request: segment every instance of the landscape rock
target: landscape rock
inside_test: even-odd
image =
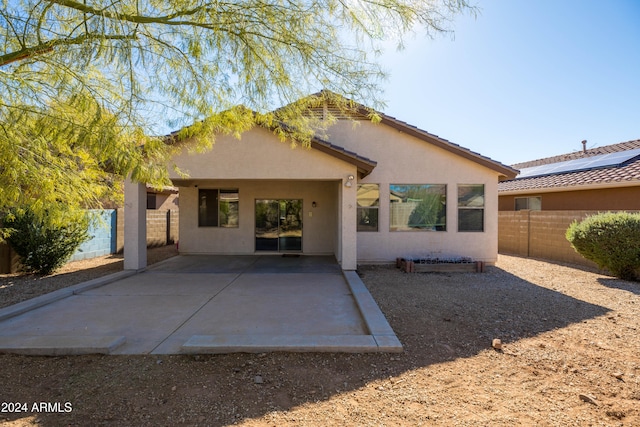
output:
[[[598,405],[597,400],[596,398],[590,395],[584,394],[579,394],[579,398],[583,401],[587,403],[592,404],[596,406]]]

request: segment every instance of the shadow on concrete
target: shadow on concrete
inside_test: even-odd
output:
[[[431,365],[473,356],[490,347],[492,338],[500,338],[506,343],[533,336],[606,314],[609,310],[536,285],[495,267],[489,268],[487,273],[431,274],[404,274],[391,267],[366,267],[359,272],[405,348],[404,354],[300,354],[286,353],[183,356],[93,356],[46,358],[0,355],[0,363],[4,369],[3,392],[5,398],[16,401],[69,401],[74,405],[71,413],[37,413],[36,422],[43,426],[101,424],[116,425],[171,424],[221,426],[310,403],[328,399],[335,394],[353,391],[373,381]],[[26,414],[2,414],[9,420],[20,420]],[[49,374],[42,375],[43,365]]]

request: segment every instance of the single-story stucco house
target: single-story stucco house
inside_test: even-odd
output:
[[[382,113],[380,123],[374,123],[367,119],[368,110],[360,105],[353,117],[340,119],[320,138],[314,138],[309,148],[293,148],[281,141],[268,129],[258,126],[244,133],[240,140],[230,137],[219,137],[210,152],[194,154],[185,150],[173,160],[179,168],[188,172],[188,179],[172,175],[173,184],[179,188],[180,200],[179,250],[181,254],[263,254],[296,253],[308,255],[334,255],[344,270],[354,270],[358,263],[392,262],[398,257],[415,256],[446,257],[466,257],[491,264],[497,260],[498,185],[499,179],[513,179],[516,175],[516,170]],[[125,268],[138,269],[145,267],[143,206],[146,200],[144,185],[128,182],[125,187]]]

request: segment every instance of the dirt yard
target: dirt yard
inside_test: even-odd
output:
[[[527,259],[500,256],[498,264],[485,273],[429,274],[405,274],[391,267],[363,267],[359,272],[406,349],[402,354],[243,354],[200,356],[132,356],[30,357],[0,354],[0,424],[13,426],[162,425],[217,426],[233,424],[251,426],[441,425],[446,426],[530,425],[547,426],[640,426],[640,285],[581,270]],[[4,287],[20,288],[15,277],[0,276]],[[83,272],[66,271],[63,278],[70,283]],[[502,340],[502,350],[492,349],[492,339]],[[53,278],[38,279],[41,286]]]

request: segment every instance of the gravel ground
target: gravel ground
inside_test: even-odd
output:
[[[40,425],[149,425],[251,426],[440,425],[478,426],[497,425],[585,426],[640,426],[640,285],[591,272],[529,259],[500,256],[496,267],[490,267],[486,273],[406,274],[392,267],[363,267],[358,271],[404,345],[404,354],[296,354],[286,353],[191,356],[112,356],[34,357],[0,355],[0,380],[1,424],[15,426]],[[11,402],[25,404],[26,411],[17,412]],[[492,340],[501,339],[502,350],[492,348]]]

